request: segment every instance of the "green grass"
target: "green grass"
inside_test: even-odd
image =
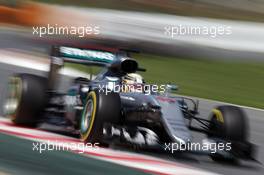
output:
[[[179,89],[178,93],[180,94],[205,98],[243,105],[261,108],[264,108],[264,62],[240,62],[220,61],[200,59],[181,59],[149,55],[141,55],[134,55],[137,59],[141,66],[146,68],[148,72],[142,73],[148,83],[162,84],[171,82],[178,85]],[[82,69],[89,72],[86,68]]]
[[[264,108],[264,63],[258,62],[249,63],[247,62],[241,62],[219,61],[211,60],[189,59],[179,59],[145,55],[140,55],[138,61],[149,71],[143,74],[147,81],[158,84],[170,82],[177,84],[180,88],[179,93],[181,94],[205,98],[227,102],[255,107]]]

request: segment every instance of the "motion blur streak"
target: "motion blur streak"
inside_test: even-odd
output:
[[[65,7],[53,5],[47,5],[34,3],[29,5],[23,5],[17,9],[12,8],[8,10],[0,10],[1,16],[5,16],[0,21],[25,26],[38,26],[50,24],[66,26],[84,26],[88,24],[99,26],[101,30],[99,35],[92,36],[93,38],[108,39],[116,41],[125,41],[131,44],[135,43],[144,43],[144,45],[139,44],[138,47],[142,47],[148,50],[149,48],[146,43],[153,45],[164,46],[154,49],[160,52],[168,53],[181,54],[176,52],[187,50],[185,48],[194,47],[192,52],[184,52],[185,56],[196,56],[218,57],[217,54],[223,54],[228,51],[232,54],[234,54],[233,58],[254,59],[252,58],[263,59],[264,35],[264,25],[260,23],[250,22],[239,22],[233,21],[202,18],[174,16],[170,15],[153,14],[149,14],[134,12],[125,12],[121,11],[71,7]],[[209,36],[204,35],[200,35],[197,37],[193,37],[189,35],[178,35],[172,38],[165,35],[165,28],[169,26],[179,26],[180,24],[184,26],[203,27],[209,28],[211,27],[228,26],[231,33],[230,35],[223,35],[213,39]],[[256,54],[248,56],[236,52],[239,51],[247,52]],[[197,52],[195,47],[199,47],[199,52]],[[92,37],[90,35],[85,37]]]
[[[172,175],[173,174],[184,174],[186,175],[196,173],[194,174],[199,174],[208,175],[213,173],[211,173],[192,168],[181,164],[160,159],[149,156],[146,156],[134,153],[128,153],[120,151],[116,151],[108,149],[103,148],[99,148],[99,150],[91,149],[86,148],[84,154],[94,157],[98,159],[115,163],[127,166],[156,174]],[[80,143],[78,139],[73,139],[68,137],[55,134],[40,130],[25,128],[18,127],[12,124],[9,120],[1,118],[0,121],[0,132],[31,140],[36,141],[46,142],[50,140],[59,140],[60,142],[69,143],[73,142]],[[82,150],[76,150],[76,154],[77,153]]]
[[[129,0],[125,1],[115,0],[116,4],[109,0],[88,1],[89,3],[102,4],[106,5],[108,9],[104,9],[96,6],[79,7],[56,5],[17,0],[0,1],[0,106],[2,106],[7,92],[5,86],[11,73],[24,72],[40,75],[46,75],[49,68],[48,53],[51,45],[75,45],[102,44],[107,47],[116,48],[136,48],[145,53],[155,55],[146,65],[147,69],[151,68],[149,77],[155,77],[155,80],[166,82],[171,77],[176,81],[183,80],[178,84],[182,87],[187,87],[185,94],[193,95],[190,87],[194,87],[194,91],[212,94],[222,89],[222,97],[241,98],[243,102],[256,98],[258,103],[252,104],[262,104],[263,100],[262,81],[257,75],[262,75],[263,71],[261,67],[246,65],[245,74],[242,74],[243,69],[231,69],[237,71],[240,77],[249,72],[251,77],[239,80],[242,84],[237,84],[232,80],[239,79],[234,72],[228,72],[224,64],[223,69],[217,70],[213,68],[218,66],[217,61],[224,59],[246,59],[250,63],[253,59],[264,61],[264,24],[259,22],[237,21],[233,19],[253,19],[245,12],[244,17],[238,18],[243,12],[248,11],[252,15],[259,15],[255,21],[263,21],[263,11],[264,3],[259,0],[224,0],[220,1],[214,0],[159,0],[147,1]],[[32,145],[22,144],[26,142],[38,141],[42,142],[55,141],[81,143],[78,139],[40,129],[32,129],[15,126],[8,120],[0,116],[0,171],[0,175],[20,174],[24,171],[28,171],[24,174],[43,174],[49,171],[58,174],[111,174],[111,168],[116,170],[114,174],[141,174],[146,173],[163,175],[192,174],[212,174],[216,173],[241,175],[246,174],[263,174],[263,166],[252,163],[235,165],[214,163],[207,157],[198,156],[163,154],[152,152],[149,157],[145,152],[135,153],[129,152],[125,147],[123,152],[119,148],[111,149],[102,148],[96,151],[89,149],[85,150],[84,156],[80,156],[77,152],[54,152],[53,157],[49,158],[45,153],[40,155],[31,150]],[[250,140],[259,146],[259,154],[257,160],[264,162],[263,110],[242,106],[249,116],[250,124]],[[62,27],[98,26],[101,30],[98,35],[85,35],[81,38],[71,33],[67,35],[50,35],[41,37],[33,34],[35,28],[48,25]],[[182,27],[215,28],[223,27],[228,29],[228,34],[215,37],[200,34],[196,35],[189,34],[179,35],[172,29],[168,35],[166,28],[175,29]],[[89,78],[88,71],[81,72],[79,67],[74,69],[67,66],[60,72],[63,76],[59,89],[66,89],[72,80],[71,78],[80,76]],[[207,119],[210,109],[224,103],[200,99],[201,116]],[[184,59],[170,59],[166,59],[167,54],[183,58],[194,58],[199,61],[193,63],[188,59],[183,60],[191,63],[186,66],[180,62]],[[109,10],[113,6],[117,6],[127,2],[138,5]],[[203,13],[205,17],[198,17],[199,15],[178,16],[184,10],[189,14]],[[203,59],[198,58],[216,59],[202,67],[196,66],[203,63]],[[63,2],[81,3],[82,1],[57,0],[45,2]],[[155,10],[139,12],[142,7],[154,8]],[[162,69],[163,75],[156,76],[153,72],[159,73],[158,67]],[[214,17],[219,18],[219,11],[226,19],[214,19]],[[202,140],[204,136],[194,135],[195,139]],[[252,97],[251,93],[256,96],[247,100],[243,97]],[[223,74],[222,78],[217,78],[216,74]],[[209,6],[213,7],[208,11],[204,10]],[[231,77],[231,80],[225,81],[225,77]],[[257,88],[251,88],[246,85],[250,84]],[[181,72],[176,72],[176,64]],[[148,63],[154,61],[157,66]],[[165,9],[165,14],[158,10]],[[115,168],[114,164],[123,165]],[[166,61],[167,66],[161,66]],[[134,13],[131,9],[139,10]],[[157,55],[164,55],[156,59]],[[0,115],[4,112],[0,108]],[[177,1],[180,6],[174,5]],[[213,81],[204,81],[209,78]],[[232,94],[231,90],[238,92]],[[230,90],[231,95],[225,90]],[[172,71],[167,73],[166,69]],[[59,162],[57,157],[61,157]]]

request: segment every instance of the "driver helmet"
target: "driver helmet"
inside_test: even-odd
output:
[[[144,85],[144,81],[142,76],[136,73],[129,73],[125,75],[122,79],[122,84],[125,85],[124,92],[141,92],[143,91],[142,86]]]
[[[143,84],[144,82],[143,77],[140,75],[136,73],[129,73],[127,74],[123,77],[122,82],[125,84]]]

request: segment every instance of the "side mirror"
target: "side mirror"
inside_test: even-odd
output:
[[[173,84],[167,84],[166,86],[166,90],[169,91],[177,91],[178,90],[178,86]]]

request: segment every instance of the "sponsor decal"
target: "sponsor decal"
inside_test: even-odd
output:
[[[175,103],[177,101],[175,99],[167,97],[157,96],[156,99],[163,102]]]
[[[115,58],[115,55],[109,52],[101,51],[91,50],[87,50],[75,48],[67,47],[60,47],[60,54],[61,52],[62,56],[67,57],[81,59],[93,61],[104,62],[108,63],[112,62]]]

